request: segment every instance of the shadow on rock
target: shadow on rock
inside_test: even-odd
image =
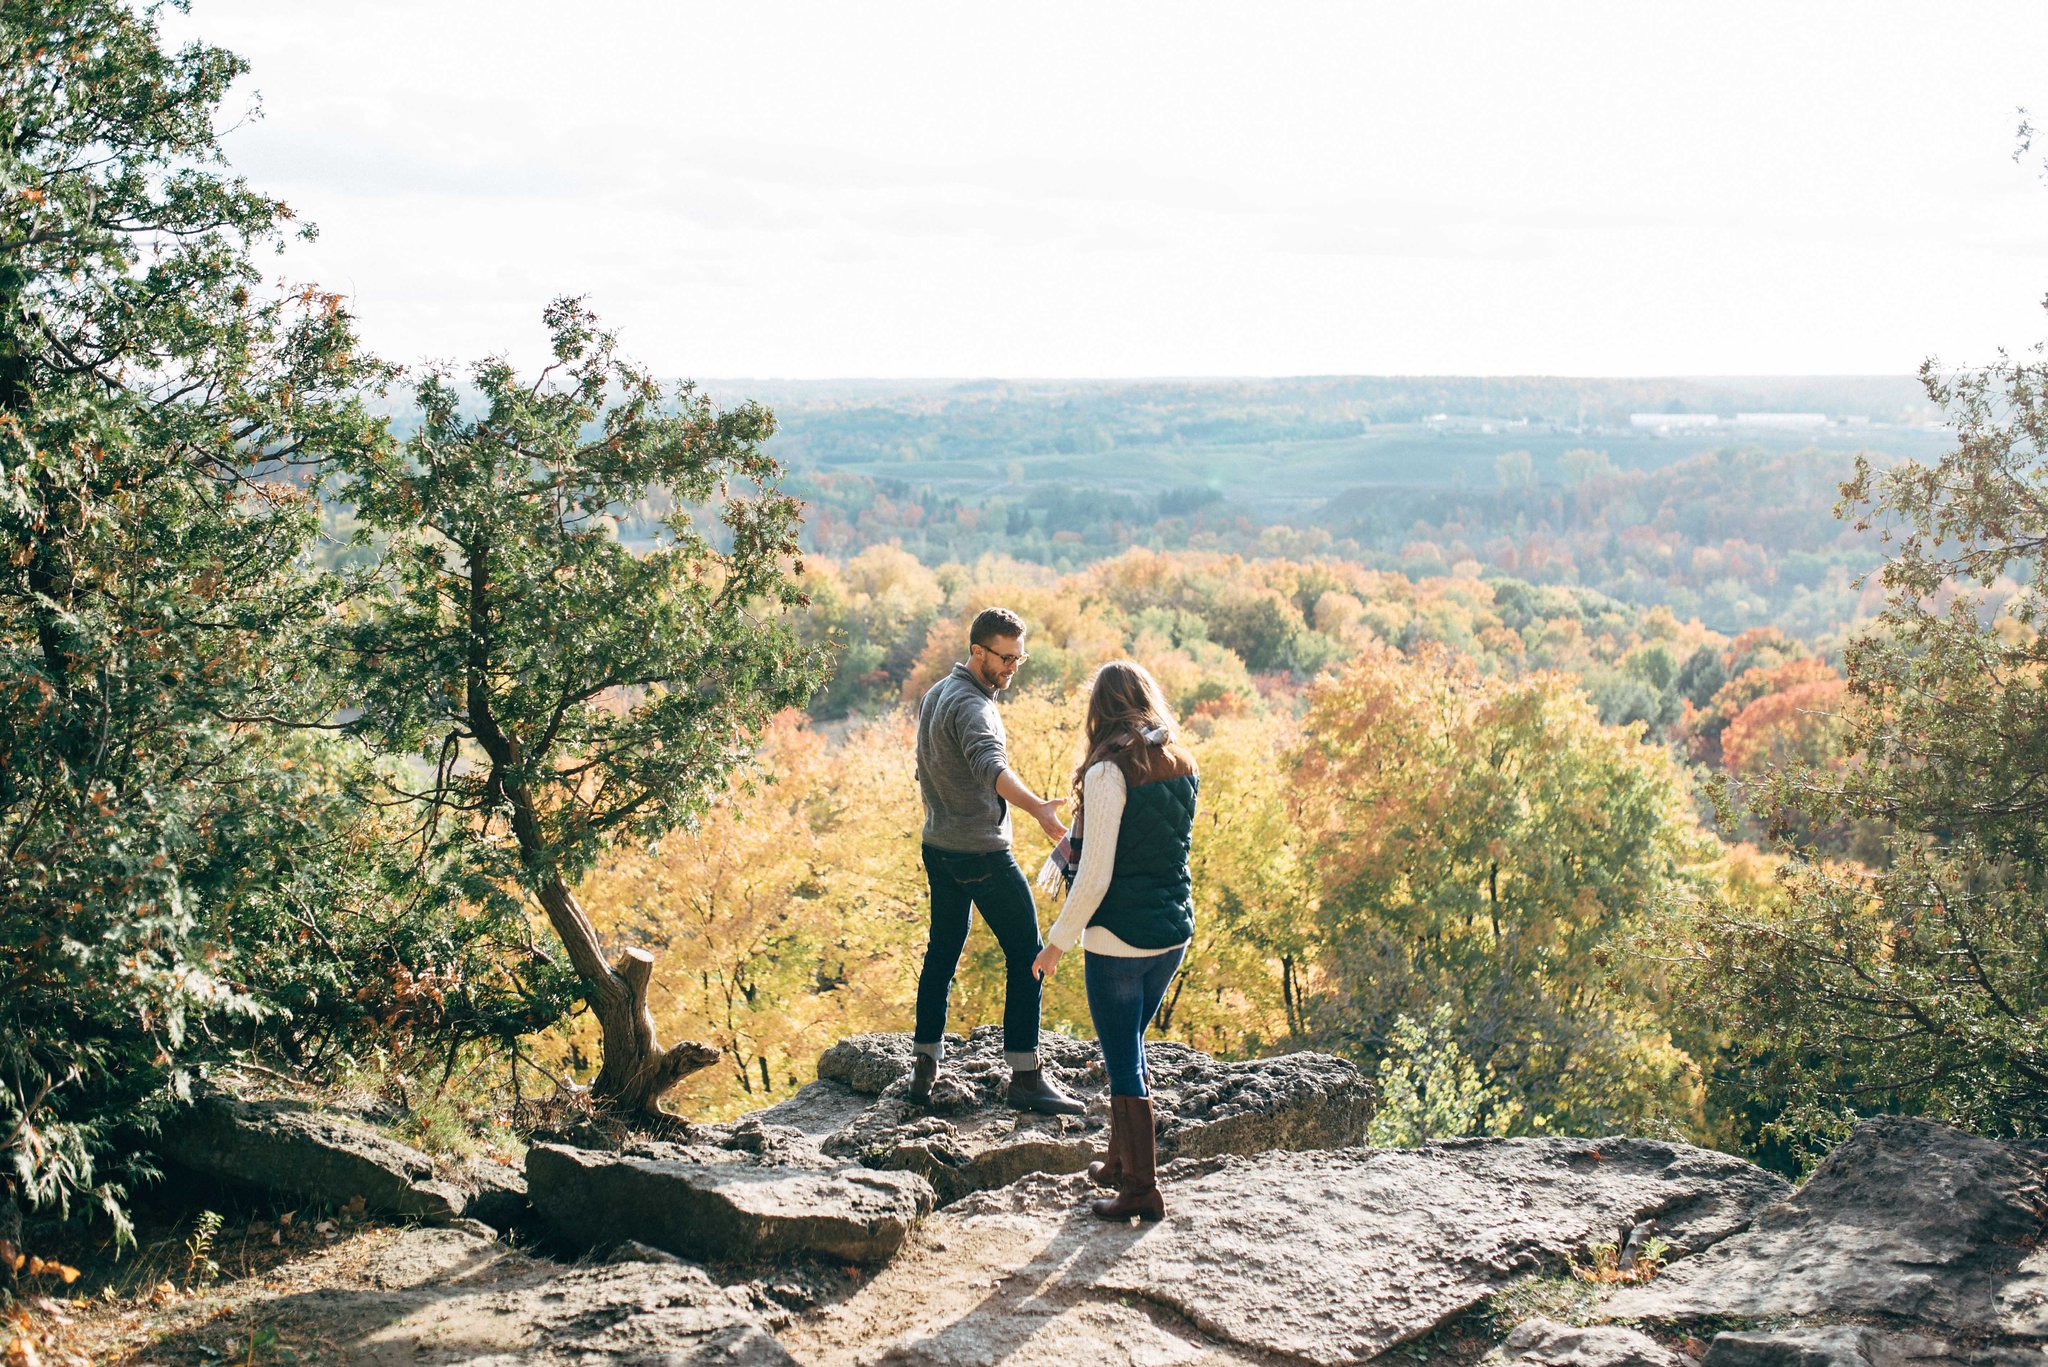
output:
[[[1363,1362],[1460,1317],[1523,1276],[1559,1268],[1617,1229],[1649,1219],[1676,1248],[1701,1250],[1743,1229],[1787,1184],[1743,1161],[1690,1146],[1635,1139],[1464,1141],[1412,1150],[1288,1151],[1175,1162],[1162,1172],[1168,1216],[1147,1229],[1106,1226],[1085,1210],[1085,1178],[1037,1175],[962,1200],[934,1215],[884,1272],[833,1310],[790,1331],[789,1346],[811,1362],[948,1361],[932,1342],[968,1361],[1008,1345],[1028,1345],[1005,1363],[1101,1360],[1264,1362],[1272,1355],[1333,1367]]]

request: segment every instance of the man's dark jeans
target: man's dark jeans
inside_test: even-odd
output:
[[[969,933],[972,909],[978,908],[997,939],[1006,960],[1004,1043],[1006,1058],[1013,1068],[1037,1068],[1041,985],[1031,966],[1041,947],[1036,909],[1028,882],[1009,850],[962,854],[924,845],[922,853],[930,888],[930,933],[919,981],[914,1038],[919,1051],[938,1055],[944,1035],[951,984]]]

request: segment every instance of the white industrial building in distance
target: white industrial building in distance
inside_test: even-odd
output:
[[[1733,424],[1740,427],[1788,429],[1814,429],[1829,426],[1831,421],[1827,414],[1807,412],[1745,412],[1734,415]],[[1630,425],[1635,428],[1658,431],[1715,427],[1724,421],[1716,414],[1688,413],[1637,413],[1630,415]]]
[[[1718,425],[1721,420],[1718,415],[1693,413],[1639,413],[1630,415],[1631,427],[1653,429],[1709,427]]]
[[[1828,415],[1821,413],[1792,412],[1737,413],[1734,421],[1737,426],[1784,428],[1816,428],[1828,426],[1829,420]]]

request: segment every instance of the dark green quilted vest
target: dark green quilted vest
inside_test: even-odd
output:
[[[1130,787],[1119,828],[1111,883],[1089,924],[1106,928],[1131,947],[1164,951],[1190,941],[1194,926],[1189,857],[1200,775],[1191,774]]]

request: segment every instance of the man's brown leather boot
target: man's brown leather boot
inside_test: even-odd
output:
[[[926,1107],[929,1103],[938,1068],[938,1060],[929,1054],[919,1053],[914,1056],[912,1077],[907,1096],[908,1103]]]
[[[1125,1162],[1123,1177],[1115,1197],[1097,1199],[1090,1203],[1094,1214],[1106,1220],[1125,1220],[1134,1215],[1144,1220],[1155,1221],[1164,1217],[1163,1199],[1156,1182],[1156,1143],[1153,1107],[1150,1097],[1123,1098],[1114,1097],[1111,1106],[1124,1108],[1117,1125]]]
[[[1083,1114],[1086,1106],[1045,1077],[1041,1068],[1014,1070],[1007,1092],[1007,1103],[1014,1108],[1050,1115]]]
[[[1121,1108],[1117,1105],[1118,1099],[1112,1096],[1109,1112],[1109,1128],[1103,1157],[1088,1164],[1086,1174],[1093,1184],[1114,1188],[1121,1180],[1124,1169],[1120,1122]]]

